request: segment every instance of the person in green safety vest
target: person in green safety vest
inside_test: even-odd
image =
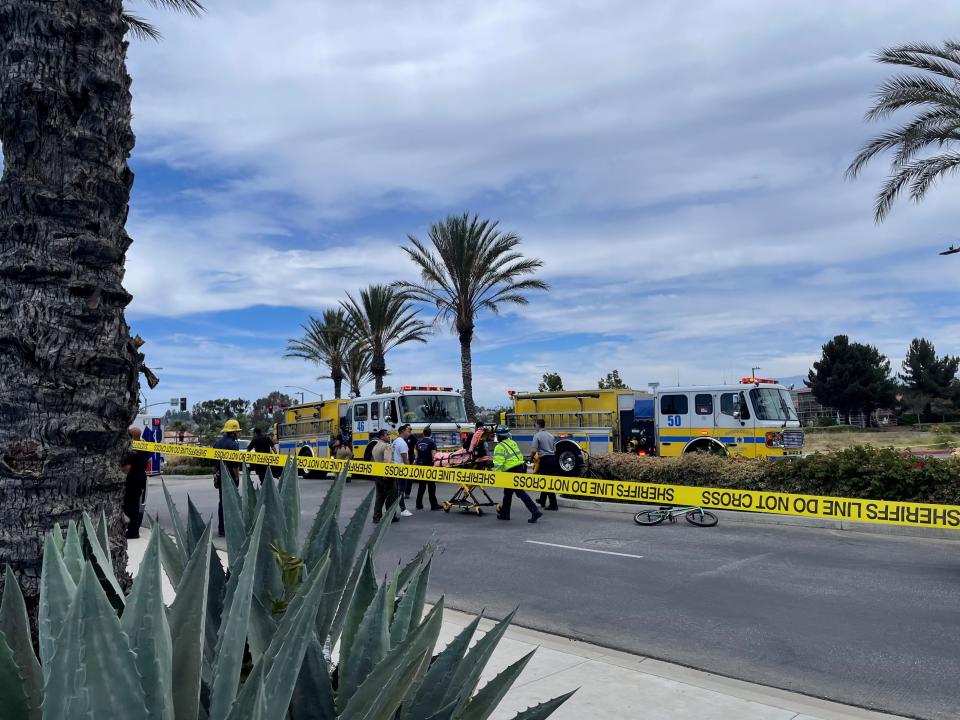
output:
[[[512,473],[526,473],[526,461],[518,445],[510,436],[509,429],[503,425],[499,425],[496,430],[497,443],[493,455],[494,470]],[[531,518],[527,521],[534,524],[543,514],[526,492],[522,490],[508,489],[503,490],[502,503],[498,506],[497,518],[501,520],[509,520],[512,498],[515,493],[531,513]]]

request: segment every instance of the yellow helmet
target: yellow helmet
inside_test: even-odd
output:
[[[223,428],[223,433],[237,432],[241,432],[241,427],[239,423],[236,419],[232,418],[227,420]]]

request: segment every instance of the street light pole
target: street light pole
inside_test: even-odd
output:
[[[301,405],[305,402],[304,396],[304,392],[309,392],[320,397],[321,401],[323,399],[323,395],[307,388],[299,387],[301,386],[286,385],[285,388],[290,388],[298,390],[301,397]]]

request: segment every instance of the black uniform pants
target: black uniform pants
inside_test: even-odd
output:
[[[516,495],[523,503],[532,516],[536,515],[540,512],[527,492],[523,490],[504,489],[501,507],[498,516],[509,519],[513,496]],[[513,473],[522,473],[526,472],[525,464],[508,469],[506,472]]]
[[[538,474],[549,475],[559,475],[559,468],[555,455],[540,456],[538,468]],[[558,509],[557,499],[556,494],[551,492],[541,492],[537,502],[542,506],[554,510]]]
[[[129,519],[126,533],[128,538],[138,537],[142,521],[142,514],[141,510],[144,494],[146,487],[146,479],[138,480],[133,480],[127,478],[124,490],[124,495],[122,509],[124,513]]]
[[[436,484],[435,482],[419,481],[417,494],[416,505],[418,509],[423,507],[423,502],[424,492],[428,493],[431,508],[436,508],[440,506],[437,499]]]
[[[382,519],[384,510],[390,508],[397,499],[398,495],[398,481],[391,478],[378,477],[374,480],[376,489],[373,517],[374,522],[378,522]]]

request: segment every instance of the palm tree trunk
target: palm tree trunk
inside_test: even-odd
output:
[[[383,351],[373,351],[373,357],[371,362],[370,371],[374,378],[375,382],[375,392],[381,392],[384,386],[384,378],[387,372],[385,361],[385,357]]]
[[[334,384],[335,399],[341,399],[342,395],[342,386],[345,375],[341,365],[337,364],[331,366],[330,378],[331,378]]]
[[[473,329],[459,333],[463,390],[464,402],[468,419],[476,421],[476,408],[472,393],[472,354],[471,349]]]
[[[44,535],[54,523],[79,518],[83,511],[106,514],[117,576],[126,580],[126,547],[121,500],[124,479],[119,469],[123,452],[129,447],[126,431],[137,413],[139,360],[122,312],[132,297],[122,287],[125,253],[131,241],[124,229],[133,177],[126,163],[132,148],[130,79],[126,71],[122,0],[53,0],[46,2],[0,1],[0,137],[5,161],[0,187],[0,565],[11,564],[35,613]]]

